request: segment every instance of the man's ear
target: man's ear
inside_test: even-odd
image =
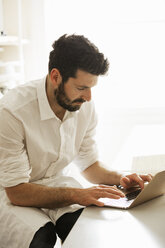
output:
[[[62,79],[61,75],[58,69],[54,68],[53,68],[50,73],[50,77],[53,88],[58,88],[59,84],[61,83]]]

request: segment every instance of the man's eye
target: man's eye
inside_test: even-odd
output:
[[[85,89],[83,88],[76,88],[81,91]]]

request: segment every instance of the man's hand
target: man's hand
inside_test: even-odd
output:
[[[126,195],[119,190],[118,190],[116,186],[98,185],[100,186],[96,186],[84,189],[79,189],[79,191],[77,195],[76,196],[75,202],[81,205],[86,206],[93,205],[100,206],[100,207],[105,205],[97,199],[102,198],[107,198],[118,199],[125,196]]]
[[[132,187],[136,185],[139,185],[143,190],[144,186],[145,181],[146,182],[150,182],[152,179],[153,178],[151,174],[143,175],[139,175],[135,173],[134,174],[126,175],[128,176],[121,177],[120,182],[121,186],[122,186],[127,189],[128,188]]]

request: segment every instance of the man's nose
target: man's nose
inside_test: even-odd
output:
[[[83,95],[83,99],[86,101],[90,101],[92,96],[91,93],[91,89],[86,89],[86,90]]]

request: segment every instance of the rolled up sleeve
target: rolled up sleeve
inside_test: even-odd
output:
[[[6,109],[2,109],[1,111],[0,109],[0,185],[3,187],[9,187],[17,185],[21,183],[29,182],[29,181],[31,170],[29,163],[28,158],[25,147],[26,146],[24,142],[24,130],[20,120],[17,119],[10,111]]]

